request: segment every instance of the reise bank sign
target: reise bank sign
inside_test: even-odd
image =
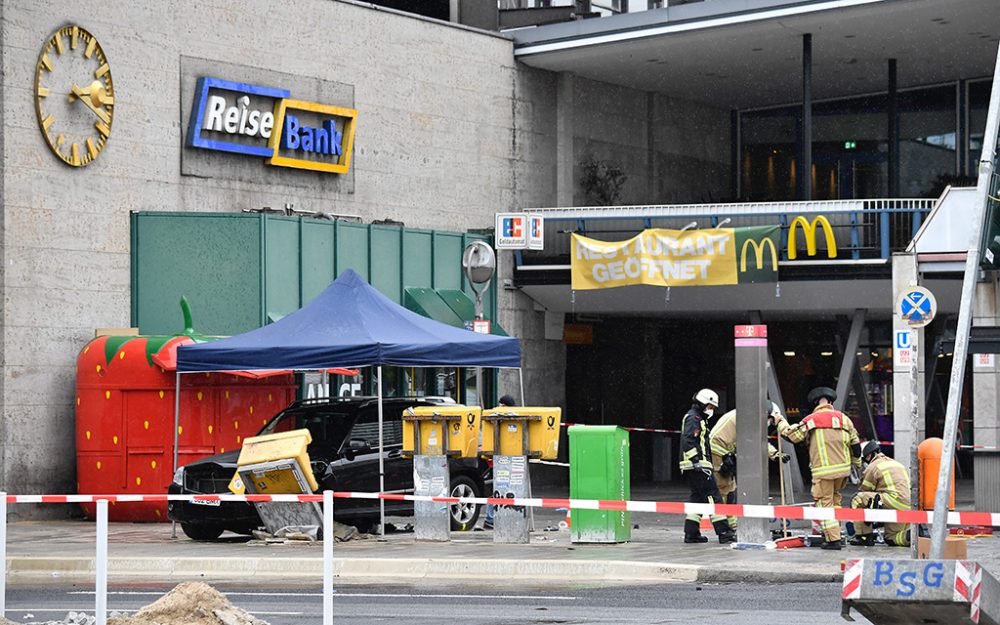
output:
[[[239,83],[211,77],[203,77],[198,80],[187,136],[187,145],[195,148],[239,154],[264,158],[269,165],[345,174],[349,168],[357,110],[292,99],[288,90]]]

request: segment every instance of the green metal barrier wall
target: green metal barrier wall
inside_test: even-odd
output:
[[[485,236],[264,214],[216,213],[138,212],[131,215],[131,323],[143,334],[172,334],[183,328],[178,300],[185,294],[192,306],[196,329],[204,334],[233,335],[253,329],[290,313],[307,303],[348,267],[356,271],[392,300],[402,305],[407,286],[461,290],[475,299],[461,269],[461,254],[467,244]],[[485,316],[495,320],[495,281],[484,295]]]

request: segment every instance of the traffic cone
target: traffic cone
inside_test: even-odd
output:
[[[565,521],[564,521],[567,529],[571,528],[571,509],[567,507],[566,512]]]
[[[701,531],[706,531],[713,530],[713,525],[710,519],[710,517],[706,516],[702,516],[700,522],[699,527]]]

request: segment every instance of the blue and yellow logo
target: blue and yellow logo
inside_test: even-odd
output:
[[[241,83],[204,76],[198,80],[187,140],[189,147],[263,157],[269,165],[334,173],[346,173],[349,168],[357,110],[289,98],[290,91]]]

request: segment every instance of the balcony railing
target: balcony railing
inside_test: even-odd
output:
[[[525,212],[541,214],[545,220],[544,234],[545,242],[543,251],[526,251],[518,255],[518,265],[523,261],[529,264],[566,261],[570,253],[570,232],[606,241],[621,241],[632,237],[646,229],[659,228],[680,230],[694,222],[696,228],[781,225],[781,259],[787,260],[789,228],[797,216],[801,216],[811,221],[817,217],[825,217],[832,227],[837,247],[837,262],[848,259],[860,262],[880,262],[888,260],[893,252],[904,250],[919,229],[923,219],[935,205],[936,199],[880,199],[754,203],[550,208],[524,209]],[[829,258],[823,245],[824,233],[815,232],[820,252],[811,262],[824,262]]]

